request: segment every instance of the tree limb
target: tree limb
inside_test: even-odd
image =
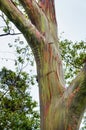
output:
[[[73,127],[73,129],[77,129],[75,128],[77,125],[78,123],[78,130],[79,128],[80,123],[78,122],[83,118],[81,118],[85,110],[86,106],[86,66],[85,64],[83,68],[77,77],[76,76],[75,80],[73,80],[70,86],[66,91],[63,96],[66,102],[66,105],[68,109],[69,113],[68,117],[69,115],[69,118],[71,127]],[[71,119],[72,117],[72,121]]]
[[[49,14],[49,17],[52,21],[56,23],[56,19],[55,12],[54,0],[39,0],[39,4],[41,8],[45,11],[48,16]]]
[[[84,67],[79,74],[75,79],[76,80],[73,80],[70,86],[70,87],[67,88],[62,96],[58,98],[52,98],[51,103],[49,107],[49,111],[47,113],[47,119],[46,124],[48,124],[47,126],[47,130],[48,128],[50,119],[51,121],[52,119],[52,123],[51,127],[57,130],[57,129],[60,130],[64,130],[64,126],[65,124],[65,129],[68,130],[77,130],[79,129],[81,120],[86,107],[86,66],[84,66]],[[60,123],[61,120],[61,125]]]
[[[29,43],[32,44],[31,41],[31,39],[32,37],[36,39],[36,42],[38,39],[38,42],[43,40],[44,42],[44,37],[37,29],[31,22],[32,21],[28,20],[27,19],[19,10],[11,1],[12,0],[0,0],[0,8],[7,16],[16,26],[23,34],[26,38],[28,34],[29,35],[29,39],[25,39],[28,40]]]
[[[30,0],[19,0],[20,4],[21,3],[25,10],[31,21],[37,28],[39,31],[41,28],[41,23],[39,19],[40,19],[40,18],[42,14],[42,18],[44,16],[44,12],[41,10],[40,9],[40,8],[36,1],[32,0],[34,1]]]

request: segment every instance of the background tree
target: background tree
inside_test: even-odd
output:
[[[85,109],[86,103],[85,105],[86,99],[86,65],[84,65],[84,67],[73,82],[71,83],[71,87],[65,89],[64,79],[63,74],[62,63],[59,48],[59,44],[57,34],[57,27],[55,15],[54,2],[53,0],[40,0],[39,4],[34,0],[35,1],[28,0],[22,1],[24,0],[19,0],[20,3],[23,7],[24,8],[27,15],[25,17],[25,14],[21,8],[18,8],[18,5],[15,4],[14,1],[9,0],[5,1],[6,0],[0,0],[0,8],[16,26],[23,34],[31,48],[35,57],[35,58],[37,65],[38,80],[39,84],[40,103],[41,123],[41,130],[48,130],[46,129],[53,130],[57,129],[60,130],[74,130],[79,129],[80,121],[83,113]]]
[[[23,72],[24,68],[27,67],[28,63],[32,66],[33,65],[33,61],[32,54],[30,50],[29,46],[24,45],[24,42],[20,40],[19,36],[18,38],[15,39],[15,43],[14,46],[10,44],[9,45],[10,48],[15,48],[14,50],[16,57],[15,61],[14,59],[16,70],[16,72],[11,71],[13,70],[8,70],[5,68],[3,68],[0,75],[1,75],[1,87],[0,87],[2,91],[0,92],[4,95],[1,98],[1,119],[2,128],[5,129],[3,128],[23,129],[23,125],[24,127],[24,129],[33,129],[32,125],[36,127],[34,128],[37,129],[39,125],[39,117],[40,116],[36,117],[36,120],[34,120],[33,121],[30,119],[25,120],[26,116],[25,114],[25,118],[22,118],[22,123],[17,123],[17,122],[21,122],[21,117],[22,117],[21,113],[19,113],[16,111],[22,111],[20,110],[24,107],[25,108],[25,106],[24,102],[28,102],[28,100],[26,100],[31,98],[31,97],[28,92],[27,94],[25,91],[27,91],[28,87],[35,84],[35,81],[32,79],[36,77],[31,76],[31,73],[29,78],[28,75],[26,72]],[[83,41],[75,43],[72,42],[73,41],[66,40],[68,39],[62,40],[60,38],[60,45],[62,52],[62,57],[64,65],[63,65],[65,72],[65,78],[68,84],[71,80],[72,78],[72,73],[74,73],[76,77],[77,74],[83,66],[80,62],[77,62],[77,59],[82,62],[84,56],[82,56],[84,51],[85,51],[86,45],[85,47],[85,42]],[[15,95],[14,89],[11,89],[11,97],[12,95],[11,103],[9,99],[10,93],[8,88],[7,90],[7,86],[10,87],[9,83],[14,86],[14,84],[17,82],[20,82],[19,85],[20,86],[19,88],[17,84],[16,86],[17,86],[16,88],[18,91],[19,92]],[[11,108],[16,110],[12,111],[13,118],[15,117],[16,119],[16,112],[19,117],[18,120],[17,119],[15,123],[10,117],[9,118],[11,112]],[[27,83],[27,87],[23,84],[24,91],[21,91],[22,87],[22,79],[23,79],[23,83],[25,79],[25,76],[27,80],[30,80]],[[4,105],[2,105],[3,103],[8,104],[9,108],[9,112],[7,107],[5,110],[3,106]],[[84,130],[86,125],[85,126],[86,120],[84,117],[84,125],[82,129]],[[27,106],[26,107],[29,108],[32,106],[32,102],[27,104],[30,104]],[[22,77],[21,81],[19,78],[19,81],[17,79],[17,77],[20,75],[20,77]],[[27,109],[27,113],[30,112],[31,109]],[[34,112],[33,117],[35,119],[36,113],[35,113]],[[16,102],[16,96],[18,94],[18,97]],[[27,124],[26,127],[24,126],[25,122]],[[13,106],[13,102],[17,104]],[[23,108],[23,112],[26,113],[24,109]],[[81,54],[77,55],[77,53],[78,52]],[[35,121],[37,120],[37,124],[35,125],[36,122]],[[77,57],[74,59],[75,55]],[[27,98],[24,98],[25,96],[25,94]],[[17,109],[15,109],[16,106],[17,105]],[[11,125],[12,123],[14,126],[14,127]],[[7,118],[5,115],[8,115]],[[10,124],[8,123],[5,122],[10,122]],[[69,75],[69,71],[70,73],[71,75]],[[24,74],[23,77],[22,76],[22,74]],[[19,106],[21,107],[18,108],[18,106]],[[72,47],[71,44],[71,42],[72,43]],[[66,58],[69,57],[69,59]],[[78,70],[78,71],[75,70],[79,69]],[[21,106],[19,105],[20,103],[21,105]],[[5,113],[4,116],[3,113],[4,113]],[[66,52],[67,50],[67,54]],[[76,67],[75,65],[76,63]],[[11,79],[11,83],[10,81]],[[6,127],[5,125],[6,123]],[[18,76],[15,76],[16,75]],[[3,119],[2,117],[3,116]],[[5,123],[2,123],[3,122]]]
[[[60,38],[59,41],[60,42],[61,54],[63,60],[63,64],[64,72],[65,72],[64,74],[66,81],[67,85],[68,84],[73,80],[83,67],[83,62],[86,56],[86,45],[85,45],[86,43],[84,41],[74,42],[70,40],[66,39],[64,39]]]
[[[32,97],[30,95],[30,86],[34,85],[35,81],[34,80],[34,76],[32,76],[25,72],[24,69],[27,65],[27,62],[32,65],[33,64],[33,60],[31,56],[31,51],[29,51],[29,47],[24,47],[23,42],[24,41],[20,41],[19,38],[15,40],[16,43],[15,45],[14,43],[16,53],[15,53],[17,57],[16,57],[15,61],[15,65],[16,71],[9,70],[4,67],[2,69],[0,72],[0,128],[1,130],[5,129],[10,130],[8,129],[17,130],[38,130],[39,128],[39,114],[36,109],[37,105],[37,103],[36,101],[32,101]],[[20,43],[23,48],[17,45],[17,43]],[[11,46],[13,45],[9,44],[10,47],[13,47]]]
[[[80,71],[83,67],[82,61],[85,59],[86,55],[86,50],[85,52],[86,48],[86,44],[85,46],[86,43],[83,41],[77,42],[73,42],[67,39],[63,39],[61,38],[59,39],[60,43],[61,53],[63,61],[63,66],[65,74],[64,72],[64,74],[66,81],[66,85],[68,86],[66,86],[67,88],[73,78],[76,77],[76,76]],[[85,130],[86,128],[86,111],[83,116],[83,117],[80,130]]]

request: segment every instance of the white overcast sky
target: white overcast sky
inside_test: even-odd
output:
[[[83,40],[86,41],[86,0],[55,0],[56,10],[57,18],[58,26],[58,30],[59,34],[62,32],[64,32],[64,37],[72,40],[77,41]]]
[[[86,41],[86,0],[55,0],[56,12],[58,27],[58,32],[59,36],[62,32],[64,32],[63,37],[73,41],[79,41],[83,40]],[[14,62],[9,61],[11,62],[7,62],[4,60],[2,60],[2,57],[9,58],[13,58],[13,54],[11,53],[6,53],[10,51],[8,47],[7,43],[13,43],[14,40],[12,36],[8,36],[6,37],[0,37],[0,70],[3,65],[4,65],[11,69],[12,68],[14,68],[12,63]],[[32,89],[32,93],[33,99],[37,100],[38,102],[38,91],[37,87]],[[2,26],[2,22],[0,18],[0,27]],[[4,52],[5,52],[5,53],[1,53]]]
[[[75,41],[79,41],[83,40],[86,41],[86,0],[55,0],[56,12],[57,19],[58,25],[58,31],[59,35],[63,32],[64,32],[63,37],[68,39],[71,40]],[[10,51],[8,47],[7,43],[13,43],[15,37],[13,38],[12,36],[9,36],[5,37],[0,37],[0,69],[2,65],[8,66],[8,68],[13,68],[13,66],[12,61],[8,62],[6,62],[6,61],[1,59],[2,57],[13,58],[13,56],[10,52],[10,54],[6,53],[1,53],[4,52],[8,52]],[[37,95],[38,92],[35,88],[35,92],[33,89],[32,95],[34,95],[34,99],[35,99],[39,100],[38,99]],[[2,26],[2,22],[0,18],[0,26]]]

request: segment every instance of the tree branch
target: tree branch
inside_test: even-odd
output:
[[[19,35],[23,33],[11,33],[13,34],[9,33],[5,33],[7,34],[0,34],[0,37],[4,36],[13,35]]]
[[[57,129],[62,130],[64,129],[64,125],[65,125],[65,129],[68,130],[78,130],[80,126],[80,122],[82,118],[84,111],[86,107],[86,64],[79,74],[75,79],[76,80],[73,80],[70,86],[70,87],[67,88],[64,93],[59,99],[57,98],[52,98],[50,107],[48,114],[47,122],[45,123],[49,123],[50,119],[54,118],[53,119],[52,127],[57,130]],[[60,124],[60,120],[61,122],[61,127]],[[49,127],[49,124],[48,125]]]
[[[29,43],[32,44],[31,41],[31,37],[32,39],[35,38],[36,42],[38,39],[38,42],[43,40],[44,42],[44,37],[37,29],[31,22],[32,21],[28,20],[27,19],[19,10],[11,1],[12,0],[0,0],[0,8],[7,16],[16,26],[23,34],[27,39],[27,34],[29,36],[28,39],[25,40],[28,40]]]
[[[77,77],[76,76],[75,80],[73,80],[70,86],[66,91],[63,96],[66,102],[67,107],[69,112],[69,116],[70,120],[69,118],[70,121],[69,121],[72,127],[75,127],[76,127],[78,123],[80,125],[79,121],[80,121],[86,107],[86,66],[85,64],[83,68]],[[72,117],[72,121],[71,119]],[[72,128],[74,129],[76,128]],[[79,129],[79,126],[78,127]]]
[[[55,15],[54,2],[55,1],[51,1],[47,3],[50,7],[49,8],[48,12],[41,7],[40,3],[38,4],[35,0],[31,1],[33,0],[19,0],[22,5],[23,6],[31,21],[37,28],[46,38],[47,36],[47,42],[50,36],[51,38],[50,37],[51,41],[48,42],[50,42],[54,41],[52,38],[54,35],[53,36],[54,32],[57,34],[56,31],[57,33],[57,27]],[[53,34],[51,34],[50,30],[54,30],[55,31],[51,33]],[[49,30],[48,35],[46,32]],[[57,37],[56,35],[56,38],[54,37],[56,41]],[[52,7],[52,11],[51,9]],[[50,10],[50,14],[49,12]],[[45,28],[44,26],[45,24]]]
[[[39,0],[39,4],[42,9],[47,13],[47,17],[49,14],[50,19],[54,22],[56,23],[56,18],[55,11],[54,0]]]
[[[40,18],[42,14],[42,18],[44,14],[42,10],[40,10],[40,8],[36,1],[32,0],[34,1],[30,0],[19,0],[20,4],[21,3],[25,10],[31,21],[37,28],[38,29],[40,30],[41,28],[41,23],[39,19],[40,19]],[[40,13],[40,11],[41,11],[41,12]]]

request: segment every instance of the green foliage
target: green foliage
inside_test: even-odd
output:
[[[16,56],[15,63],[16,70],[19,74],[19,71],[23,71],[23,69],[24,69],[29,65],[31,69],[31,65],[32,67],[34,64],[34,58],[32,52],[30,48],[27,44],[23,43],[25,42],[21,40],[20,39],[19,37],[15,39],[14,44],[15,45],[9,44],[11,43],[8,44],[10,48],[14,48],[15,56]],[[29,69],[30,72],[32,70],[30,69]]]
[[[0,16],[3,20],[5,24],[5,26],[3,26],[3,30],[5,33],[9,33],[11,30],[10,22],[8,18],[1,12],[0,11],[1,15]]]
[[[2,69],[0,73],[0,84],[1,82],[0,89],[0,100],[1,98],[0,105],[0,120],[1,124],[0,125],[0,129],[7,128],[5,129],[20,130],[34,130],[39,129],[39,116],[38,112],[33,109],[37,107],[37,103],[32,101],[32,99],[30,95],[30,91],[27,91],[29,87],[35,84],[34,79],[35,76],[32,75],[32,76],[27,73],[24,71],[23,71],[27,66],[28,64],[32,66],[33,66],[34,62],[33,61],[34,59],[32,53],[30,49],[27,45],[25,45],[23,41],[21,41],[19,37],[15,39],[15,43],[14,46],[10,44],[8,46],[14,48],[16,57],[15,62],[16,73],[11,70],[8,70],[5,68]],[[73,43],[73,42],[66,39],[64,40],[60,40],[60,45],[62,52],[61,51],[63,61],[63,65],[65,72],[65,78],[67,82],[68,85],[70,82],[77,74],[83,66],[83,64],[82,63],[86,56],[86,52],[85,51],[86,49],[85,42],[82,41],[80,42]],[[82,130],[85,130],[85,125],[83,128],[82,126]],[[86,122],[86,120],[84,120],[84,125]]]
[[[65,73],[65,78],[67,82],[68,85],[73,78],[74,80],[75,75],[76,76],[83,66],[83,61],[86,57],[86,43],[83,41],[77,42],[73,42],[66,39],[64,40],[60,40],[60,47],[62,52],[61,53],[63,61],[63,65]]]
[[[74,79],[74,76],[75,78],[78,73],[79,73],[83,66],[83,62],[86,58],[86,42],[82,41],[78,42],[73,42],[66,39],[64,40],[60,40],[60,44],[61,52],[63,63],[65,77],[67,85],[69,85],[72,79]],[[83,125],[80,130],[86,130],[86,111],[83,118]]]
[[[26,66],[27,68],[28,62],[31,66],[33,62],[32,53],[29,49],[29,47],[23,45],[23,41],[20,41],[20,40],[18,37],[15,41],[15,42],[14,46],[13,46],[10,44],[9,43],[9,47],[14,47],[15,53],[16,55],[15,65],[16,71],[9,70],[6,68],[4,66],[0,72],[0,130],[6,129],[7,130],[38,130],[39,128],[40,123],[39,118],[39,113],[36,111],[37,103],[36,101],[32,101],[32,97],[30,95],[30,86],[34,85],[35,84],[34,79],[35,76],[31,76],[27,73],[24,70]],[[19,46],[17,46],[17,43],[19,43]],[[21,48],[20,46],[21,43]]]
[[[23,41],[21,41],[19,37],[16,39],[15,40],[15,44],[14,46],[10,44],[9,43],[9,47],[11,47],[15,48],[16,57],[15,62],[16,73],[11,70],[8,70],[5,68],[2,69],[0,73],[0,100],[0,130],[2,130],[5,128],[9,130],[9,129],[16,130],[34,130],[39,129],[39,114],[33,109],[37,107],[37,106],[36,102],[33,102],[29,92],[27,91],[30,86],[34,85],[34,76],[28,73],[31,71],[29,67],[28,67],[30,71],[26,73],[27,72],[23,71],[27,66],[29,63],[32,67],[33,65],[33,58],[32,53],[27,45],[25,45]],[[84,41],[78,42],[74,42],[67,40],[68,39],[62,40],[60,38],[60,47],[62,52],[61,53],[63,61],[63,65],[65,74],[65,78],[67,82],[68,86],[71,81],[78,73],[83,66],[83,60],[86,59],[86,44]],[[6,33],[14,33],[14,30],[11,28],[9,19],[5,16],[2,14],[1,18],[2,17],[6,25],[5,27],[4,25],[3,31]],[[86,128],[86,116],[84,119],[84,125],[81,130],[85,130]],[[20,6],[18,0],[13,0],[13,1],[16,6]],[[22,7],[18,7],[21,8],[23,13],[25,13]],[[27,18],[26,14],[25,15]]]

